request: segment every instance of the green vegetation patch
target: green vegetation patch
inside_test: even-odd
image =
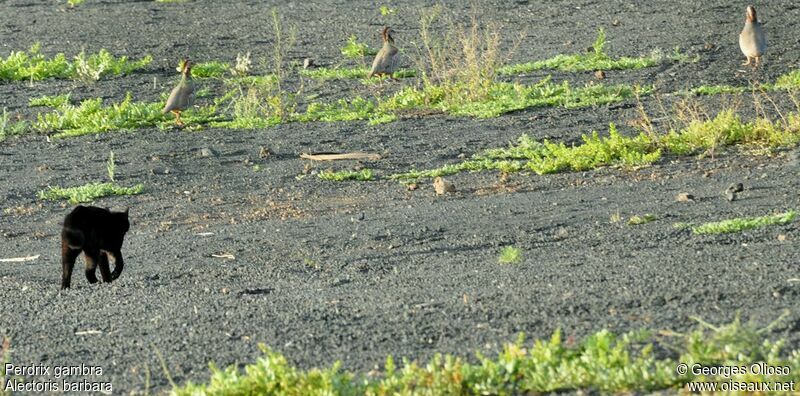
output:
[[[37,42],[28,52],[22,51],[14,51],[6,58],[0,57],[0,80],[12,81],[41,80],[49,78],[70,79],[86,81],[95,81],[106,76],[115,76],[128,74],[136,70],[141,69],[148,65],[153,60],[149,55],[134,61],[129,60],[126,56],[118,57],[113,56],[107,50],[101,49],[97,54],[87,54],[82,51],[70,62],[62,52],[51,58],[47,58],[40,53],[40,46]]]
[[[729,109],[720,112],[713,119],[705,120],[694,120],[680,130],[673,130],[659,138],[659,143],[670,152],[679,155],[686,155],[698,152],[709,152],[729,145],[740,144],[761,148],[769,148],[790,147],[800,143],[800,116],[795,113],[788,114],[784,122],[773,122],[763,119],[758,119],[752,122],[743,122],[739,116]]]
[[[701,225],[692,227],[693,233],[698,235],[719,234],[740,232],[772,225],[782,225],[790,223],[796,216],[796,212],[792,210],[787,212],[779,214],[748,218],[738,218],[715,222],[706,223]]]
[[[516,263],[520,261],[522,257],[522,250],[513,246],[507,246],[502,249],[498,258],[498,262],[502,264],[512,264]]]
[[[731,381],[764,382],[800,380],[800,351],[783,351],[783,341],[772,342],[763,335],[764,330],[751,325],[742,325],[737,318],[733,324],[717,327],[700,322],[705,326],[686,334],[670,332],[668,337],[657,336],[647,331],[632,332],[619,336],[603,329],[577,343],[564,341],[559,330],[549,339],[526,343],[522,335],[513,343],[509,343],[494,358],[478,353],[475,359],[468,360],[458,356],[437,354],[424,364],[404,359],[402,365],[396,365],[392,356],[387,357],[384,367],[377,375],[365,375],[342,370],[339,362],[327,368],[302,370],[289,364],[283,355],[261,344],[264,356],[240,370],[236,365],[221,370],[211,363],[211,377],[206,384],[189,383],[172,391],[177,395],[232,395],[265,394],[304,395],[312,394],[359,395],[423,394],[428,395],[508,395],[590,390],[603,393],[643,393],[668,389],[674,392],[691,381],[723,382]],[[770,367],[788,367],[786,375],[762,373],[733,374],[729,377],[676,374],[678,364],[710,366],[749,366],[759,361]],[[667,358],[656,358],[655,349],[670,351]]]
[[[508,173],[529,170],[541,175],[563,171],[584,171],[603,166],[619,166],[633,168],[648,165],[660,159],[664,152],[679,155],[690,155],[698,152],[703,153],[733,145],[740,145],[768,150],[794,146],[800,143],[800,115],[788,114],[784,122],[773,122],[762,119],[748,123],[743,122],[732,110],[724,110],[712,119],[691,121],[684,128],[659,135],[640,133],[633,137],[621,135],[613,124],[609,125],[609,137],[601,137],[596,132],[582,137],[582,143],[570,145],[547,141],[537,142],[524,135],[519,138],[517,143],[505,148],[490,149],[462,162],[428,170],[416,170],[390,175],[391,179],[408,180],[449,175],[465,171],[497,170]]]
[[[28,124],[24,121],[13,121],[8,113],[6,108],[3,108],[3,112],[0,118],[0,141],[4,140],[8,137],[18,135],[24,133],[28,128]]]
[[[326,170],[318,174],[318,178],[329,181],[338,181],[336,182],[352,180],[361,181],[368,181],[373,179],[373,171],[370,169],[364,169],[357,171],[346,170],[338,171]]]
[[[427,171],[413,171],[391,175],[389,178],[403,180],[414,180],[418,178],[444,176],[464,171],[497,170],[508,173],[529,170],[541,175],[567,170],[580,171],[592,169],[602,166],[612,165],[634,167],[646,165],[657,161],[661,155],[661,150],[655,147],[652,141],[644,134],[631,138],[618,133],[615,126],[611,123],[608,137],[600,137],[596,132],[583,136],[583,144],[567,146],[563,143],[554,143],[547,140],[541,142],[535,141],[526,135],[521,136],[516,143],[506,148],[490,149],[461,163]]]
[[[223,76],[231,70],[231,67],[228,63],[215,61],[193,64],[191,70],[193,77],[200,78],[219,78]],[[182,71],[179,66],[178,71]]]
[[[407,87],[401,90],[383,104],[382,108],[389,110],[404,110],[434,108],[455,115],[483,118],[496,117],[505,113],[533,107],[556,106],[568,108],[578,108],[619,102],[635,96],[637,88],[623,85],[605,86],[597,83],[578,88],[572,88],[567,80],[560,84],[553,84],[549,77],[531,86],[501,82],[492,83],[486,88],[485,95],[475,96],[471,94],[474,89],[464,84],[428,85],[422,88]],[[650,88],[638,88],[639,95],[651,92]]]
[[[649,223],[656,220],[658,218],[654,215],[650,214],[646,214],[641,216],[637,215],[633,216],[628,220],[627,224],[630,225],[641,225]]]
[[[91,183],[77,187],[64,188],[58,187],[51,187],[47,190],[40,191],[37,195],[40,199],[47,200],[68,200],[72,204],[90,202],[103,197],[117,195],[137,195],[144,191],[144,184],[138,184],[133,187],[123,187],[113,182],[105,183]]]
[[[367,44],[359,43],[355,35],[351,35],[348,39],[347,43],[341,48],[341,52],[344,57],[352,59],[360,59],[365,56],[376,55],[378,51],[370,48]]]
[[[591,52],[584,54],[565,55],[561,54],[546,60],[513,65],[502,66],[496,71],[501,75],[513,75],[527,73],[539,70],[557,70],[571,72],[602,70],[616,70],[639,69],[656,66],[665,60],[665,56],[659,51],[653,51],[649,56],[634,58],[629,57],[613,58],[606,53],[606,38],[604,29],[600,28]],[[677,49],[670,59],[675,60],[687,60],[686,56]]]
[[[319,67],[317,68],[300,70],[300,74],[307,77],[323,81],[332,80],[366,78],[369,71],[369,69],[360,67],[352,68],[331,68]],[[416,71],[411,69],[400,69],[393,73],[392,77],[398,79],[403,78],[407,78],[416,76]]]
[[[41,113],[37,116],[37,120],[32,126],[34,130],[42,132],[56,132],[54,138],[76,136],[87,134],[121,130],[129,130],[138,128],[169,124],[172,120],[170,116],[162,114],[163,102],[148,103],[142,102],[134,102],[129,93],[123,101],[104,106],[101,98],[83,100],[79,105],[65,103],[48,113]],[[215,119],[215,107],[204,107],[191,112],[182,119],[187,123],[204,123]]]
[[[64,95],[45,96],[34,98],[29,98],[29,107],[47,107],[56,108],[64,106],[69,104],[71,95],[69,94],[62,94]]]
[[[690,94],[701,95],[707,95],[730,94],[737,94],[742,93],[748,90],[744,87],[738,87],[726,85],[716,85],[712,86],[701,86],[693,88],[689,91]]]

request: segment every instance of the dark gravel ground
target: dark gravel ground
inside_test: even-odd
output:
[[[798,222],[733,235],[700,237],[672,227],[675,222],[703,222],[800,208],[797,151],[766,158],[733,153],[713,158],[665,158],[654,166],[636,171],[610,170],[541,176],[518,174],[502,185],[495,173],[463,174],[451,177],[459,192],[439,198],[427,182],[413,193],[397,182],[331,183],[303,173],[308,162],[297,157],[302,152],[366,150],[384,154],[384,160],[361,164],[382,173],[435,167],[518,138],[521,134],[574,142],[581,134],[635,118],[633,103],[589,109],[530,109],[486,121],[436,116],[371,127],[362,122],[293,124],[255,131],[207,130],[197,132],[142,130],[47,142],[40,134],[0,142],[1,257],[40,255],[37,261],[0,264],[0,334],[11,338],[11,361],[17,364],[100,365],[104,376],[85,379],[112,381],[115,393],[166,390],[169,386],[156,356],[159,351],[176,382],[205,380],[209,361],[222,366],[253,361],[260,353],[256,343],[271,345],[301,367],[324,366],[341,359],[346,369],[367,371],[383,363],[387,354],[425,360],[436,351],[469,355],[475,350],[492,351],[521,332],[539,339],[561,327],[565,335],[580,337],[604,328],[619,332],[642,328],[684,330],[694,327],[693,314],[713,323],[730,322],[737,313],[764,326],[787,309],[795,309],[773,334],[800,348]],[[108,50],[133,57],[153,54],[155,61],[146,71],[86,87],[70,82],[0,83],[0,107],[29,116],[27,98],[73,90],[75,97],[102,97],[119,101],[130,90],[138,100],[154,100],[173,83],[176,58],[233,60],[238,52],[252,51],[254,60],[268,55],[272,44],[269,9],[277,3],[250,1],[194,1],[178,5],[143,1],[88,1],[73,11],[49,1],[10,0],[0,3],[0,56],[41,41],[43,53]],[[502,22],[508,31],[527,29],[526,39],[513,56],[513,63],[584,50],[604,25],[613,55],[635,55],[677,46],[702,58],[697,63],[669,64],[636,72],[608,72],[607,83],[655,83],[663,93],[703,84],[745,84],[737,42],[745,6],[728,2],[516,2],[478,2],[483,18]],[[68,186],[103,180],[108,150],[115,151],[120,184],[145,183],[146,192],[138,196],[100,199],[96,205],[131,209],[132,226],[125,243],[126,270],[117,282],[89,286],[79,270],[73,276],[73,289],[60,293],[59,226],[71,205],[38,201],[35,193],[49,185]],[[322,64],[338,64],[340,47],[351,33],[377,47],[377,30],[384,22],[371,1],[279,2],[282,19],[299,26],[295,61],[310,56]],[[763,76],[767,81],[791,70],[798,62],[798,8],[792,1],[773,1],[758,8],[772,43]],[[417,37],[417,9],[434,1],[403,5],[387,22],[397,27],[399,44]],[[505,244],[522,248],[524,259],[517,265],[497,265],[498,252]],[[356,82],[331,84],[326,95],[342,98],[365,88]],[[636,227],[610,220],[652,212],[659,220]],[[743,182],[746,189],[737,201],[728,202],[722,193],[731,182]],[[587,80],[592,73],[554,74],[554,79]],[[674,202],[680,191],[696,195],[696,203]],[[449,10],[467,20],[470,8],[460,4]],[[357,164],[312,164],[316,169],[349,168]],[[216,156],[201,156],[202,149],[212,149]],[[232,254],[234,259],[214,258],[213,254]],[[656,108],[655,99],[647,98],[644,106]],[[273,154],[261,159],[261,146]]]

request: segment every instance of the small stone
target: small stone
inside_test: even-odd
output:
[[[436,177],[433,184],[435,191],[437,195],[443,195],[447,193],[454,193],[456,190],[455,186],[441,177]]]
[[[735,193],[741,192],[744,190],[743,185],[742,183],[733,183],[728,187],[727,191],[731,191]]]
[[[616,27],[620,25],[620,21],[618,19],[614,19],[612,22],[612,26]]]
[[[170,171],[168,168],[162,167],[156,167],[151,170],[151,173],[154,175],[166,175],[170,173]]]
[[[681,202],[694,202],[695,197],[692,194],[683,192],[685,193],[679,193],[675,198],[676,201]]]
[[[785,241],[786,241],[787,237],[785,234],[779,234],[777,238],[779,242],[780,241],[782,242]]]
[[[259,152],[259,157],[262,159],[269,157],[271,155],[271,151],[266,147],[261,146]]]
[[[218,153],[214,150],[210,148],[202,148],[200,151],[200,156],[203,157],[217,157],[218,155]]]
[[[415,183],[410,183],[412,184],[408,184],[407,187],[408,191],[413,191],[418,189],[418,185]]]
[[[313,60],[310,58],[305,58],[303,62],[303,68],[306,69],[315,66]]]
[[[595,75],[596,79],[601,80],[605,79],[605,74],[603,70],[597,70],[595,73]]]
[[[726,197],[730,202],[734,201],[737,197],[736,193],[733,191],[730,190],[726,191]]]

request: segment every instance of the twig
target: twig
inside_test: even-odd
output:
[[[37,255],[33,256],[22,257],[12,258],[8,258],[0,259],[0,262],[21,262],[32,261],[37,259],[41,256],[40,255]]]
[[[300,155],[301,158],[319,161],[344,160],[377,160],[382,159],[380,155],[376,153],[352,152],[354,153],[345,153],[341,154],[333,153],[326,153],[310,154],[304,153]]]

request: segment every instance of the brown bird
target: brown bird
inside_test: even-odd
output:
[[[740,47],[743,53],[747,58],[747,62],[742,66],[751,65],[751,59],[755,59],[755,65],[757,67],[767,47],[766,37],[761,23],[757,20],[756,11],[753,6],[746,7],[746,19],[744,27],[739,36],[739,41]]]
[[[186,58],[183,62],[182,73],[182,78],[178,84],[171,92],[162,113],[173,112],[176,116],[176,124],[179,126],[184,125],[180,118],[181,112],[192,106],[194,99],[194,84],[191,75],[191,62]]]
[[[383,46],[374,59],[371,70],[366,77],[389,75],[390,76],[394,73],[397,61],[398,50],[394,44],[394,40],[391,35],[393,31],[390,27],[386,26],[382,32]]]

